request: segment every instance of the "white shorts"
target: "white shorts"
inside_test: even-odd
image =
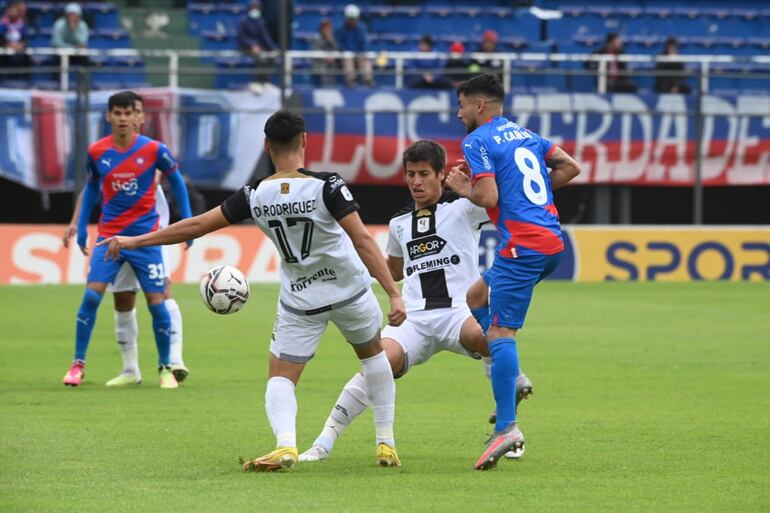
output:
[[[281,360],[297,363],[305,363],[313,357],[329,321],[335,324],[345,339],[353,345],[363,344],[373,339],[380,329],[383,317],[380,307],[371,289],[367,289],[359,298],[342,307],[311,315],[306,315],[290,311],[279,300],[277,314],[270,346],[270,352]]]
[[[466,304],[458,307],[425,310],[409,311],[406,321],[399,326],[386,326],[382,332],[382,338],[390,338],[395,340],[402,348],[404,352],[404,365],[403,370],[397,377],[403,376],[413,366],[425,363],[436,353],[446,350],[459,354],[476,358],[478,357],[464,348],[460,342],[460,338],[462,326],[472,315]]]
[[[127,292],[138,292],[141,288],[140,284],[131,266],[128,262],[124,262],[117,274],[113,283],[108,284],[107,291],[112,293]],[[167,253],[168,250],[166,246],[161,246],[163,265],[162,274],[166,279],[170,279],[170,275],[167,263],[169,261]]]

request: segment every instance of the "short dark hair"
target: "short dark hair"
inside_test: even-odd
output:
[[[420,43],[426,44],[427,45],[431,48],[435,47],[434,46],[434,42],[433,38],[429,35],[423,35],[420,39]]]
[[[278,151],[292,149],[296,149],[300,137],[305,131],[305,120],[299,115],[290,111],[282,109],[272,114],[266,122],[264,130],[267,141],[270,142],[272,148]]]
[[[457,95],[463,94],[466,96],[480,95],[495,99],[502,101],[505,95],[503,86],[500,80],[496,75],[489,73],[484,73],[463,82],[457,87]]]
[[[144,98],[139,94],[134,91],[128,91],[132,96],[134,100],[134,104],[136,102],[142,103],[140,104],[144,105]]]
[[[414,143],[407,148],[403,154],[403,166],[405,171],[408,162],[428,162],[436,174],[444,170],[446,163],[446,152],[443,146],[435,142],[427,140],[421,140]]]
[[[129,108],[133,110],[135,105],[135,95],[137,94],[130,91],[123,91],[112,95],[108,98],[108,111],[112,111],[115,107]]]

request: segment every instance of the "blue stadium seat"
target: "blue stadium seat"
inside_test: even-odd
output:
[[[213,3],[189,3],[187,7],[187,11],[189,27],[190,32],[194,34],[200,34],[205,31],[213,31],[217,30],[217,22],[220,20],[216,14],[217,5]]]
[[[236,34],[232,32],[206,31],[201,32],[202,41],[201,48],[204,50],[237,50],[236,38]]]
[[[91,33],[88,47],[96,49],[131,48],[131,42],[128,33],[122,30],[97,30]]]
[[[121,28],[118,12],[114,5],[109,3],[97,2],[89,2],[80,5],[82,6],[85,18],[90,18],[92,28],[101,30],[110,29],[116,30]]]
[[[31,24],[39,28],[45,27],[50,28],[58,17],[62,14],[62,10],[63,6],[50,2],[27,2],[27,17]]]

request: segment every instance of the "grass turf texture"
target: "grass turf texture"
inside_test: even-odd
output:
[[[107,389],[103,384],[120,370],[120,357],[114,338],[110,297],[104,300],[92,341],[84,385],[74,390],[60,384],[73,352],[74,317],[83,287],[0,287],[0,307],[4,313],[0,351],[0,511],[269,511],[550,511],[767,511],[770,507],[768,451],[770,423],[770,286],[761,283],[629,284],[580,284],[546,283],[539,286],[526,328],[518,339],[524,368],[535,382],[536,395],[522,406],[520,422],[527,439],[528,452],[521,462],[502,461],[493,472],[471,471],[490,429],[485,420],[494,403],[479,362],[449,354],[438,355],[426,366],[416,368],[398,384],[396,435],[403,468],[385,469],[374,466],[373,424],[368,411],[347,431],[328,461],[276,474],[243,474],[237,456],[254,457],[272,449],[273,439],[263,408],[268,343],[275,309],[276,286],[255,286],[245,310],[227,317],[206,312],[194,286],[174,286],[185,321],[185,358],[192,375],[177,391],[159,390],[149,314],[140,306],[140,352],[144,383],[137,388]],[[298,387],[298,441],[302,451],[313,441],[341,387],[357,368],[354,354],[331,327]]]

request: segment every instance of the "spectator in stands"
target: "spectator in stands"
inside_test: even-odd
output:
[[[360,10],[358,6],[354,4],[349,4],[344,8],[345,20],[344,24],[336,31],[336,39],[342,51],[359,53],[368,51],[368,35],[365,27],[360,21]],[[355,57],[346,57],[342,59],[346,82],[350,86],[356,85],[356,75],[355,71],[356,65],[365,85],[369,86],[373,85],[372,64],[366,56],[359,56]]]
[[[637,87],[629,77],[627,73],[627,66],[626,62],[617,60],[617,56],[624,54],[623,43],[621,37],[616,33],[609,33],[606,37],[605,45],[594,53],[596,55],[609,55],[613,57],[607,62],[606,73],[607,74],[606,87],[607,92],[618,92],[633,93],[637,91]],[[590,69],[598,69],[598,61],[586,61],[586,67]]]
[[[21,1],[9,3],[6,9],[4,15],[0,21],[0,43],[3,48],[14,51],[14,54],[0,56],[0,67],[13,67],[24,68],[32,66],[29,56],[24,52],[26,48],[26,35],[27,31],[26,14],[26,4]],[[28,79],[28,74],[13,74],[8,78],[15,79],[24,80]]]
[[[337,81],[337,71],[339,67],[339,63],[337,59],[333,57],[313,60],[313,68],[317,82],[321,85],[326,86],[335,85]],[[315,39],[310,43],[313,50],[335,52],[340,49],[334,37],[331,20],[325,18],[320,21],[319,28],[319,33]]]
[[[473,74],[477,74],[487,72],[499,74],[503,67],[503,62],[501,58],[491,57],[478,57],[471,60],[470,66],[470,70]],[[481,44],[478,50],[479,53],[499,53],[498,46],[499,37],[496,31],[489,29],[482,34]]]
[[[87,47],[89,38],[89,28],[86,22],[82,18],[82,10],[79,4],[73,2],[66,5],[64,12],[65,16],[59,18],[54,24],[52,34],[51,45],[56,48],[62,48],[79,49]],[[87,56],[71,56],[69,59],[70,66],[89,66],[89,60]]]
[[[444,69],[444,75],[450,83],[451,87],[456,88],[462,82],[472,77],[468,71],[469,65],[468,60],[464,57],[465,49],[464,45],[460,41],[455,41],[450,46],[449,50],[450,54]]]
[[[678,74],[686,69],[683,61],[670,60],[657,62],[655,69],[662,74],[656,75],[655,84],[655,88],[658,93],[687,94],[691,93],[691,88],[686,82],[684,77]],[[665,42],[662,56],[674,56],[679,54],[679,45],[677,39],[673,37],[669,37]],[[667,74],[665,72],[675,72]]]
[[[58,48],[87,48],[89,37],[89,27],[82,18],[82,10],[79,4],[73,2],[68,4],[65,8],[65,16],[60,18],[54,23],[51,42],[52,46]]]
[[[409,81],[409,87],[416,88],[442,89],[451,87],[449,80],[444,77],[442,72],[444,65],[441,58],[435,57],[424,59],[412,59],[407,62],[408,69],[419,75]],[[421,53],[430,53],[434,51],[434,43],[432,38],[428,35],[423,35],[420,40],[417,51]]]
[[[245,16],[240,19],[237,25],[237,43],[239,50],[253,59],[257,68],[256,81],[249,85],[250,90],[256,94],[260,94],[266,89],[274,87],[269,82],[267,73],[259,70],[272,64],[275,60],[264,57],[264,52],[276,51],[278,47],[271,36],[266,23],[262,15],[262,5],[260,1],[255,0],[250,3],[249,8]]]

